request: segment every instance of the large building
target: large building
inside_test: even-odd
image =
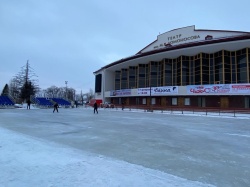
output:
[[[96,78],[95,87],[95,98],[100,100],[117,104],[124,102],[128,105],[142,105],[190,107],[211,107],[234,108],[250,108],[250,32],[215,30],[197,30],[194,25],[186,27],[177,29],[158,35],[156,40],[151,43],[136,54],[132,56],[121,59],[105,66],[94,72]]]

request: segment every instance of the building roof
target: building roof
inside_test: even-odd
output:
[[[232,31],[207,30],[194,30],[196,31],[209,31],[207,32],[212,34],[211,35],[207,35],[208,39],[204,39],[202,40],[184,43],[175,45],[171,45],[170,43],[166,43],[159,48],[151,50],[146,51],[143,49],[145,49],[151,45],[151,49],[158,39],[148,45],[136,54],[135,55],[124,58],[121,59],[107,65],[94,72],[94,74],[96,74],[101,71],[105,69],[113,67],[128,61],[134,60],[151,56],[163,53],[169,53],[175,51],[192,48],[193,47],[197,47],[208,46],[214,44],[220,44],[224,43],[228,44],[228,47],[226,49],[225,46],[221,49],[230,50],[234,50],[246,47],[246,44],[242,45],[231,46],[237,42],[248,40],[247,47],[250,47],[250,32]],[[229,36],[217,38],[213,38],[213,32],[225,32],[236,33],[236,35]],[[212,52],[213,46],[211,46],[211,50],[207,52]],[[179,56],[183,55],[184,54],[179,54]],[[194,29],[194,26],[190,26],[193,28]],[[178,30],[179,29],[175,29],[174,31]],[[196,53],[203,52],[201,51],[200,51]],[[158,37],[159,38],[160,34]]]

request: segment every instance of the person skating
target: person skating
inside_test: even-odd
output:
[[[94,115],[96,111],[97,113],[98,115],[98,110],[97,109],[98,107],[96,101],[94,104]]]
[[[124,110],[124,107],[125,103],[123,101],[122,103],[122,110]]]
[[[28,98],[27,103],[27,109],[30,109],[30,106],[31,102]]]
[[[59,106],[57,102],[54,104],[54,107],[53,114],[56,110],[58,113],[58,108]]]

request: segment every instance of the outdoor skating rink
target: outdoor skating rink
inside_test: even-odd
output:
[[[219,117],[191,115],[166,114],[158,112],[131,111],[118,109],[99,109],[99,114],[93,114],[93,108],[71,108],[65,109],[59,108],[59,113],[52,113],[53,109],[33,109],[29,110],[23,109],[0,109],[0,186],[58,186],[182,186],[233,186],[237,187],[250,186],[250,117]],[[68,162],[72,164],[71,171]],[[64,182],[60,181],[65,176]]]

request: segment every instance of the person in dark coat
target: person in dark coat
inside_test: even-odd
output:
[[[31,102],[28,98],[27,103],[27,109],[30,109],[30,106]]]
[[[96,101],[94,104],[94,115],[96,111],[97,113],[98,115],[98,110],[97,109],[98,107]]]
[[[54,107],[53,114],[56,110],[58,113],[58,108],[59,106],[57,102],[54,104]]]
[[[123,101],[122,103],[122,110],[124,110],[124,107],[125,103]]]

